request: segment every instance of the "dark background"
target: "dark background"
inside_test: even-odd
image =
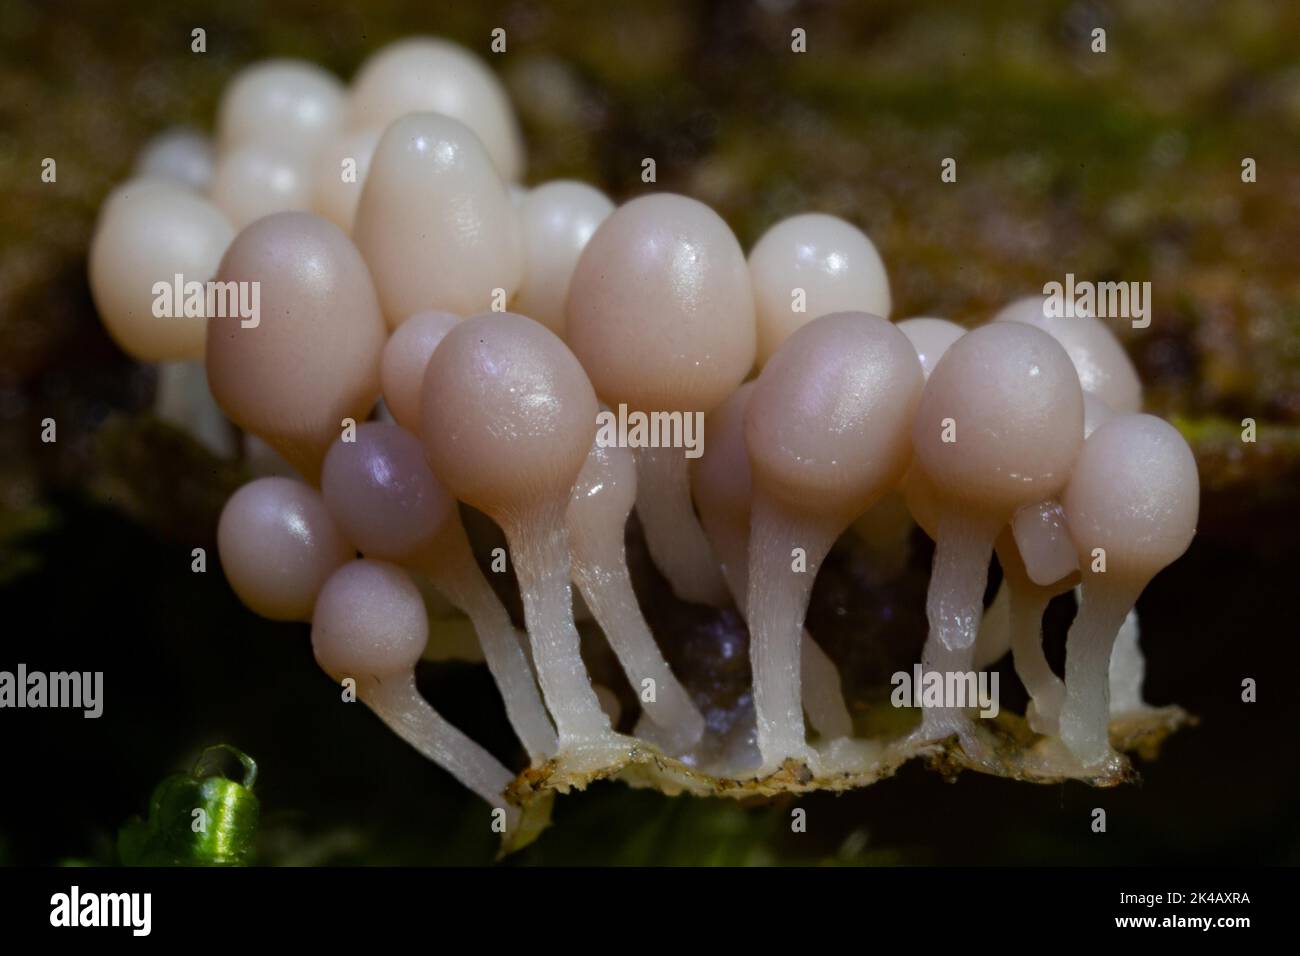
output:
[[[747,248],[772,221],[803,210],[831,211],[863,226],[878,244],[890,273],[897,318],[928,313],[975,324],[1007,300],[1064,275],[1153,282],[1154,320],[1146,331],[1117,328],[1145,381],[1149,409],[1175,420],[1196,450],[1204,487],[1200,531],[1191,551],[1150,585],[1140,604],[1150,702],[1182,704],[1201,721],[1171,738],[1137,784],[1103,792],[1079,785],[1039,786],[965,774],[951,784],[918,764],[864,791],[751,804],[659,796],[609,782],[558,801],[553,829],[508,863],[1299,863],[1297,770],[1300,450],[1300,11],[1270,2],[989,3],[366,3],[0,3],[0,669],[105,670],[105,716],[93,721],[60,711],[0,710],[0,863],[111,862],[113,836],[163,775],[186,768],[204,745],[228,740],[259,759],[263,824],[257,858],[264,863],[489,863],[495,850],[480,804],[359,709],[337,707],[337,690],[312,663],[305,626],[270,625],[240,607],[214,563],[205,576],[189,572],[191,547],[214,549],[216,514],[244,474],[148,416],[154,373],[122,356],[101,331],[87,292],[85,254],[96,207],[150,134],[179,122],[210,128],[220,88],[239,66],[266,56],[305,56],[346,77],[383,42],[412,33],[444,34],[487,56],[511,88],[529,143],[528,183],[582,177],[620,201],[642,192],[640,159],[656,157],[660,189],[686,192],[718,207]],[[809,625],[841,665],[858,708],[876,686],[883,657],[908,655],[921,642],[928,547],[919,541],[901,577],[886,583],[847,539],[820,576]],[[633,527],[632,555],[646,609],[687,682],[702,698],[742,686],[745,674],[710,658],[735,623],[673,606],[645,565]],[[515,754],[492,683],[481,665],[425,665],[420,684],[436,707],[507,760]],[[1068,606],[1050,614],[1049,649],[1058,659]],[[489,57],[489,30],[506,27],[510,52]],[[1244,416],[1261,423],[1257,445],[1238,441]],[[788,52],[792,27],[808,30],[808,54]],[[42,157],[58,158],[58,184],[40,183]],[[39,443],[39,421],[59,421],[57,445]],[[808,833],[788,832],[792,807],[808,810]],[[958,183],[940,184],[939,163],[957,157]],[[190,54],[190,30],[207,29],[208,53]],[[1089,52],[1093,27],[1107,29],[1108,53]],[[1092,807],[1107,809],[1108,833],[1090,832]],[[1259,681],[1259,703],[1240,702],[1244,677]],[[1244,156],[1257,159],[1259,182],[1240,182]]]

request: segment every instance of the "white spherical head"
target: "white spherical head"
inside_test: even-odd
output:
[[[624,403],[638,411],[710,411],[736,389],[752,367],[755,351],[754,305],[748,270],[739,245],[729,227],[712,209],[695,200],[672,194],[657,194],[634,199],[612,213],[593,234],[580,258],[569,286],[566,339],[589,373],[600,397],[612,406]]]
[[[248,143],[222,154],[217,162],[211,192],[213,201],[230,219],[238,230],[259,219],[277,212],[308,209],[311,204],[311,173],[310,160],[306,155],[272,144]]]
[[[1060,342],[1075,365],[1083,390],[1102,398],[1118,412],[1136,412],[1141,408],[1142,388],[1136,370],[1119,341],[1103,321],[1090,315],[1049,315],[1049,300],[1040,296],[1030,296],[1015,301],[996,314],[993,321],[1014,321],[1035,326],[1050,334]]]
[[[995,313],[990,321],[1017,321],[1026,324],[1036,325],[1044,317],[1048,301],[1046,296],[1040,295],[1028,295],[1013,300]]]
[[[1067,522],[1083,567],[1091,567],[1097,547],[1105,551],[1107,574],[1123,575],[1142,584],[1184,553],[1194,536],[1199,509],[1199,478],[1193,454],[1180,433],[1168,423],[1149,414],[1118,415],[1098,427],[1084,444],[1063,499]]]
[[[311,201],[312,211],[333,223],[346,232],[351,231],[356,211],[372,157],[380,137],[378,130],[362,130],[340,135],[318,152],[312,164]]]
[[[111,213],[120,208],[128,207],[145,193],[152,193],[162,195],[194,196],[194,190],[174,179],[156,175],[137,174],[114,186],[109,192],[100,206],[97,213],[95,227],[96,232],[107,221]]]
[[[184,128],[174,128],[163,132],[149,141],[136,159],[134,175],[146,178],[158,178],[177,183],[201,193],[206,192],[210,187],[214,170],[215,157],[212,143],[205,135],[195,130]]]
[[[1114,417],[1117,413],[1112,407],[1101,398],[1085,391],[1084,396],[1084,434],[1085,440],[1102,424]]]
[[[524,245],[524,277],[512,306],[514,310],[540,322],[562,337],[565,333],[565,309],[570,281],[580,255],[597,228],[614,210],[614,204],[599,190],[577,181],[556,181],[543,184],[529,191],[517,202]]]
[[[344,91],[341,82],[326,70],[308,62],[282,59],[255,63],[239,72],[225,90],[218,108],[217,132],[220,149],[224,152],[252,143],[266,144],[307,155],[326,144],[341,129]]]
[[[388,321],[393,327],[412,314],[431,308],[466,316],[492,308],[500,290],[507,301],[517,289],[522,275],[522,250],[517,213],[482,144],[469,128],[452,118],[432,113],[410,113],[393,122],[383,133],[373,155],[354,220],[353,237],[369,265]]]
[[[818,317],[832,312],[861,311],[888,318],[892,306],[887,274],[875,246],[863,232],[842,219],[825,214],[812,213],[793,216],[774,225],[757,241],[748,259],[754,288],[758,334],[758,362],[763,365],[795,329]],[[798,313],[794,309],[796,290],[802,290],[804,310]]]
[[[999,546],[999,554],[1005,554],[1005,545],[1018,554],[1022,566],[1019,570],[1038,586],[1054,585],[1078,571],[1077,551],[1070,537],[1063,507],[1058,501],[1048,500],[1025,506],[1017,511],[1008,529],[1010,533]]]
[[[501,178],[512,181],[522,178],[525,151],[514,112],[503,86],[483,61],[461,46],[443,39],[419,37],[393,43],[376,52],[363,64],[354,81],[348,108],[348,124],[351,129],[382,128],[407,113],[434,112],[453,118],[471,128],[484,145]]]
[[[181,185],[139,179],[118,188],[107,200],[90,247],[89,278],[94,301],[107,330],[120,347],[141,362],[201,358],[204,353],[207,323],[205,315],[186,315],[185,296],[176,302],[175,276],[182,275],[182,283],[205,283],[212,278],[236,231],[216,206]]]
[[[573,499],[570,506],[570,515],[578,508],[584,521],[622,529],[635,502],[637,485],[635,456],[633,450],[619,446],[604,446],[594,442],[573,489]]]

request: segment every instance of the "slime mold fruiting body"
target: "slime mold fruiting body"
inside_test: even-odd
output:
[[[706,445],[709,451],[693,467],[692,480],[695,500],[700,512],[702,524],[718,557],[733,598],[742,617],[747,617],[751,522],[752,478],[745,438],[745,414],[754,386],[752,381],[740,386],[733,395],[709,416],[706,426]],[[842,695],[841,680],[836,665],[805,630],[800,639],[800,675],[802,703],[812,728],[824,738],[833,739],[852,735],[852,721]]]
[[[203,358],[205,347],[206,323],[203,316],[158,315],[154,307],[156,281],[170,283],[175,275],[210,278],[235,235],[232,225],[213,203],[172,183],[140,180],[118,188],[107,201],[90,248],[90,284],[100,316],[113,338],[126,351],[144,362]]]
[[[529,190],[517,204],[524,245],[524,265],[523,278],[513,305],[516,310],[539,321],[561,337],[565,335],[567,302],[570,282],[579,257],[597,228],[614,210],[614,205],[603,193],[586,184],[574,181],[553,181]]]
[[[907,436],[922,387],[922,368],[908,339],[884,319],[864,313],[838,313],[822,317],[797,330],[778,350],[760,375],[745,414],[745,437],[754,479],[747,601],[761,772],[772,772],[790,756],[815,766],[817,760],[805,743],[800,690],[800,642],[812,581],[825,554],[851,521],[900,480],[912,455]],[[796,549],[807,559],[804,568],[793,565]]]
[[[149,180],[172,181],[197,192],[205,191],[211,183],[214,163],[214,150],[206,136],[196,130],[178,127],[161,133],[148,143],[137,158],[134,175]]]
[[[870,239],[853,225],[833,216],[813,213],[796,215],[775,224],[759,238],[748,258],[756,305],[758,360],[762,366],[798,327],[822,315],[845,311],[860,311],[888,318],[891,310],[891,293],[883,262]],[[801,309],[792,308],[792,297],[802,294]]]
[[[994,538],[1020,507],[1049,498],[1063,489],[1082,441],[1083,417],[1082,391],[1068,355],[1052,337],[1031,326],[996,322],[966,334],[948,349],[927,381],[912,431],[918,465],[937,492],[936,554],[927,605],[930,629],[923,658],[923,669],[942,673],[966,673],[973,670],[973,652]],[[984,753],[965,714],[949,707],[927,708],[920,734],[932,740],[957,732],[970,756]]]
[[[277,144],[294,153],[309,154],[323,147],[341,128],[345,90],[341,83],[326,70],[307,62],[283,59],[262,62],[245,69],[227,87],[218,106],[216,128],[220,150],[227,152],[252,142]]]
[[[262,477],[240,488],[225,504],[218,526],[218,544],[222,567],[229,582],[244,604],[259,614],[272,620],[310,621],[315,600],[324,582],[336,569],[354,557],[354,549],[334,522],[318,492],[297,480],[280,477]]]
[[[468,127],[446,116],[433,113],[412,113],[399,118],[384,131],[377,145],[355,215],[353,237],[369,265],[389,324],[394,327],[413,313],[432,308],[465,315],[490,309],[497,288],[508,297],[516,291],[522,276],[522,252],[518,221],[507,190],[495,173],[483,146]]]
[[[1199,482],[1195,462],[1184,440],[1170,424],[1147,414],[1118,415],[1095,430],[1086,442],[1062,500],[1077,550],[1083,577],[1081,607],[1067,639],[1066,688],[1060,719],[1061,739],[1086,768],[1115,758],[1108,739],[1109,697],[1109,663],[1116,634],[1150,579],[1186,551],[1194,535],[1199,506]]]
[[[235,320],[213,318],[208,324],[207,367],[213,396],[233,421],[267,441],[309,481],[316,481],[324,455],[346,419],[364,420],[379,394],[379,359],[385,340],[385,327],[368,270],[355,246],[337,227],[308,213],[287,212],[264,217],[240,232],[227,251],[217,275],[218,283],[258,283],[262,316],[254,327]]]
[[[752,290],[743,253],[729,227],[708,206],[686,197],[665,194],[640,197],[622,206],[601,224],[581,255],[569,288],[566,337],[605,402],[643,412],[706,413],[714,409],[744,380],[755,358],[755,325]],[[691,505],[689,463],[679,448],[645,447],[638,450],[638,510],[652,558],[681,598],[718,605],[726,600],[726,587]]]
[[[600,707],[583,664],[570,595],[570,561],[566,517],[570,497],[595,437],[596,397],[581,365],[560,339],[543,326],[524,317],[503,313],[468,318],[451,330],[435,350],[425,376],[421,422],[422,435],[431,466],[445,485],[458,497],[490,515],[505,531],[520,583],[527,628],[542,690],[557,727],[560,751],[597,753],[625,749]]]
[[[390,336],[381,357],[381,386],[388,410],[398,424],[413,434],[419,434],[424,378],[432,354],[445,335],[459,322],[459,317],[448,312],[426,311],[409,317]]]
[[[324,585],[316,603],[312,623],[312,649],[321,667],[337,681],[354,680],[358,699],[364,702],[398,735],[494,807],[502,807],[512,827],[519,820],[519,811],[501,798],[513,774],[485,750],[440,716],[422,697],[415,686],[414,669],[427,641],[427,622],[421,595],[406,573],[392,564],[359,559],[341,567]]]
[[[495,74],[479,59],[460,46],[440,38],[416,37],[394,43],[378,51],[358,69],[347,104],[346,124],[349,129],[383,129],[407,113],[428,112],[442,114],[468,126],[482,144],[503,181],[514,182],[521,178],[523,163],[523,145],[511,104]]]

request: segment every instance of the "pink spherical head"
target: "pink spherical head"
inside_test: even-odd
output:
[[[490,313],[466,319],[450,331],[432,355],[425,377],[421,418],[422,437],[432,470],[456,497],[492,514],[548,500],[567,500],[596,435],[597,398],[582,366],[561,340],[541,324],[511,313]]]
[[[1078,377],[1066,352],[1053,337],[1029,325],[998,321],[971,331],[953,343],[938,363],[925,385],[912,432],[918,462],[941,496],[1005,520],[1017,507],[1053,497],[1065,486],[1083,440],[1083,399]]]
[[[911,459],[910,426],[924,384],[920,363],[910,341],[886,320],[869,314],[849,312],[823,316],[795,331],[763,368],[746,411],[746,439],[755,485],[796,508],[854,516],[899,482]]]
[[[402,563],[426,550],[451,520],[457,520],[456,503],[434,477],[426,461],[423,447],[418,438],[392,424],[372,422],[359,425],[353,442],[336,441],[325,458],[321,484],[322,495],[332,515],[351,541],[368,557]]]
[[[419,591],[406,572],[396,566],[378,561],[356,560],[341,567],[331,576],[322,589],[313,612],[311,640],[314,654],[322,669],[338,680],[350,677],[359,681],[410,675],[427,642],[428,626],[424,604]]]
[[[433,352],[446,334],[461,320],[458,316],[447,312],[425,311],[407,318],[390,336],[381,356],[381,385],[385,403],[398,424],[414,434],[420,434],[420,411],[424,375]]]
[[[281,213],[261,219],[238,234],[222,261],[217,280],[258,298],[257,317],[210,318],[207,333],[207,366],[210,388],[219,405],[236,423],[270,443],[312,482],[327,448],[340,434],[344,419],[364,420],[379,395],[379,361],[387,331],[365,263],[347,236],[331,223],[307,213]]]
[[[334,522],[318,492],[296,480],[271,476],[245,484],[225,503],[218,526],[218,547],[223,570],[236,595],[253,611],[272,620],[308,621],[320,587],[334,570],[355,556],[355,550]]]

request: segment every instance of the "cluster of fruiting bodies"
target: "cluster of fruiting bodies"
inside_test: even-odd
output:
[[[214,146],[195,134],[167,134],[143,153],[138,174],[107,199],[90,252],[91,285],[108,331],[137,359],[200,369],[223,415],[280,454],[298,476],[256,478],[229,499],[218,528],[221,567],[248,607],[269,618],[310,622],[316,660],[400,735],[517,824],[532,794],[617,772],[673,790],[752,792],[869,782],[914,754],[948,752],[964,765],[1040,778],[1118,779],[1127,764],[1110,742],[1111,711],[1143,712],[1133,604],[1149,580],[1190,545],[1199,505],[1196,465],[1177,430],[1140,410],[1141,383],[1116,338],[1098,318],[1052,318],[1041,299],[1022,299],[974,330],[934,317],[892,322],[887,273],[870,239],[843,219],[812,213],[775,223],[746,257],[726,222],[704,204],[677,194],[647,194],[617,207],[595,188],[568,180],[523,188],[521,139],[507,99],[492,73],[468,52],[440,40],[406,40],[374,54],[348,88],[310,64],[279,61],[251,66],[234,79],[221,101]],[[873,508],[906,511],[936,543],[922,669],[941,674],[970,674],[1010,651],[1029,694],[1034,743],[1007,757],[1006,742],[953,702],[923,708],[917,728],[897,741],[856,738],[835,664],[803,629],[816,570],[836,540]],[[749,623],[754,722],[725,741],[712,740],[690,691],[669,666],[637,603],[624,554],[624,526],[635,507],[653,562],[683,601],[736,608]],[[430,634],[420,577],[469,617],[530,765],[521,778],[440,716],[418,692],[413,674]],[[575,584],[643,704],[632,735],[618,734],[582,659],[571,586]],[[671,447],[624,448],[595,440],[602,403],[609,409],[701,415],[705,423],[702,457]],[[150,290],[173,277],[257,287],[257,320],[156,314]],[[481,510],[503,529],[522,598],[524,633],[519,632],[473,556],[458,503]],[[1081,596],[1061,680],[1044,658],[1040,622],[1049,599],[1074,587]],[[1004,571],[1003,591],[986,615],[983,598],[994,552]]]

